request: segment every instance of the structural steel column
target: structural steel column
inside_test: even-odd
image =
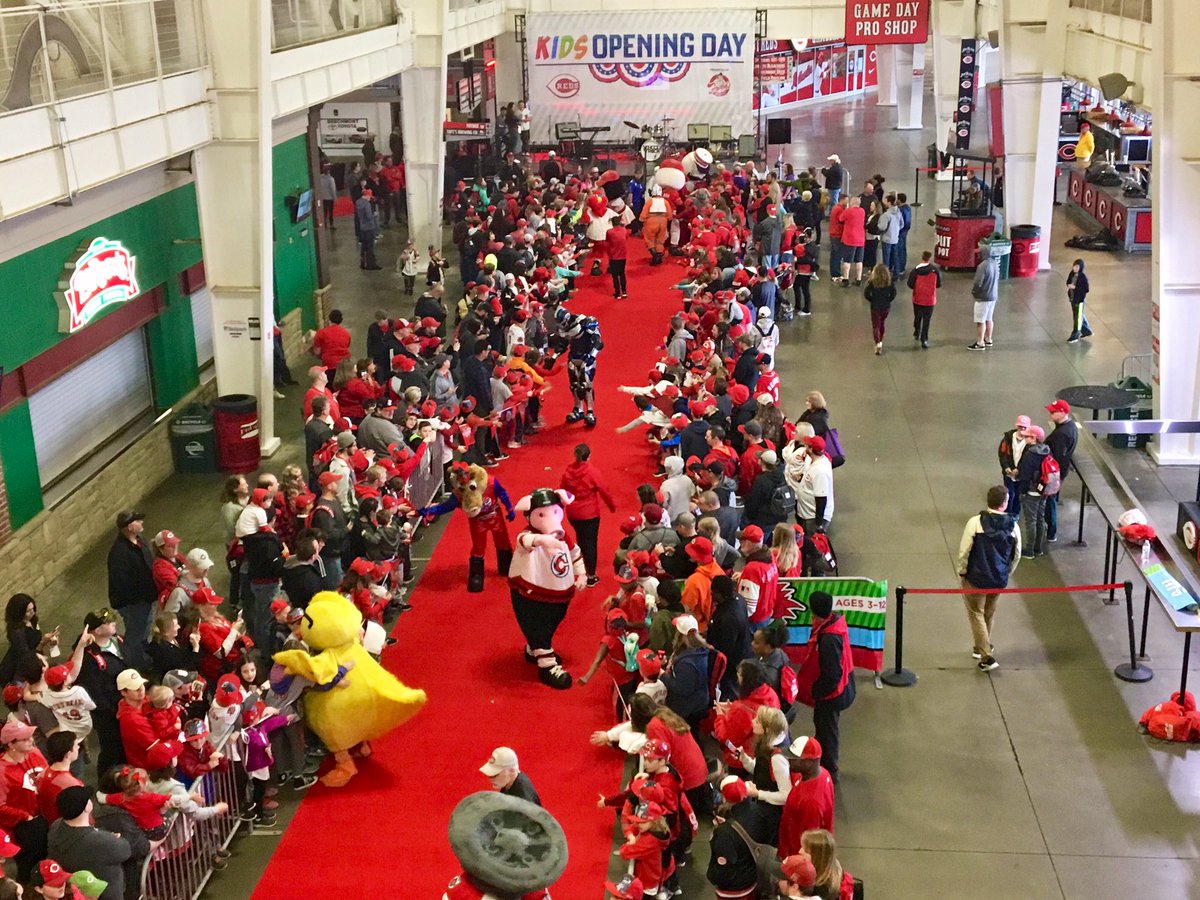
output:
[[[441,245],[442,198],[444,182],[445,146],[442,127],[446,108],[447,59],[442,37],[442,27],[445,20],[445,3],[430,4],[429,14],[419,16],[414,58],[415,66],[401,72],[401,119],[405,148],[406,192],[409,220],[409,234],[422,250],[430,244]]]
[[[1152,268],[1152,343],[1155,353],[1154,417],[1177,419],[1200,419],[1200,270],[1195,263],[1196,236],[1200,231],[1200,209],[1194,199],[1200,190],[1200,62],[1196,50],[1197,4],[1192,0],[1153,0],[1151,40],[1151,78],[1157,103],[1154,109],[1154,176],[1152,180],[1153,225]],[[1196,435],[1161,436],[1152,449],[1160,464],[1195,463],[1200,456]]]
[[[1033,224],[1041,227],[1041,246],[1050,247],[1061,100],[1062,73],[1065,61],[1066,21],[1063,5],[1042,0],[1002,0],[1002,30],[1000,46],[1004,139],[1004,213],[1006,225]],[[1047,271],[1050,267],[1048,251],[1040,254],[1039,268]]]
[[[214,351],[219,394],[251,394],[258,398],[260,436],[263,457],[272,455],[280,444],[274,429],[273,384],[273,265],[272,192],[271,5],[265,0],[201,0],[211,63],[214,141],[195,152],[195,177],[207,284],[212,294]]]

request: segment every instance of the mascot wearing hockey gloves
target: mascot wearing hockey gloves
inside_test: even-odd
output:
[[[566,417],[567,424],[583,421],[588,428],[595,427],[596,423],[594,408],[594,383],[597,358],[603,346],[599,323],[594,317],[571,313],[561,305],[554,313],[560,342],[565,342],[568,349],[568,375],[574,403],[573,409]]]
[[[574,498],[566,491],[540,488],[518,501],[516,508],[526,514],[528,525],[518,534],[509,574],[511,601],[517,622],[526,640],[525,655],[528,662],[536,664],[541,682],[561,690],[571,687],[572,678],[561,666],[553,647],[553,637],[576,591],[583,589],[586,583],[586,573],[580,549],[571,535],[562,528],[566,507]]]
[[[460,507],[466,515],[471,537],[471,550],[469,559],[468,592],[482,592],[484,583],[484,557],[489,533],[496,551],[498,574],[507,577],[513,554],[513,547],[505,520],[512,521],[515,517],[514,508],[503,486],[480,466],[456,462],[451,466],[449,474],[452,496],[441,503],[417,510],[418,515],[430,517],[442,515]]]

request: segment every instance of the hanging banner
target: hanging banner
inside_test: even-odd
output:
[[[926,42],[928,34],[929,0],[885,0],[881,2],[860,2],[846,0],[845,39],[848,44],[922,44]]]
[[[625,121],[668,129],[673,140],[684,141],[689,122],[730,126],[734,135],[754,132],[754,116],[752,108],[756,13],[751,9],[719,11],[672,10],[668,18],[662,11],[528,14],[526,25],[532,136],[535,143],[553,143],[555,123],[572,122],[587,128],[608,128],[597,139],[632,140],[634,134]],[[671,23],[703,23],[702,29],[676,30]]]
[[[954,124],[955,148],[959,150],[967,150],[970,146],[973,113],[975,106],[975,85],[977,46],[973,37],[961,41],[959,87]]]
[[[888,603],[888,582],[855,577],[826,579],[818,578],[780,579],[779,585],[787,600],[787,614],[785,618],[789,632],[789,656],[798,663],[802,661],[811,630],[811,614],[806,600],[815,591],[825,591],[834,597],[834,611],[841,612],[846,619],[855,667],[877,672],[883,670],[883,655]]]

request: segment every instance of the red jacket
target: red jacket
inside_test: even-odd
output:
[[[607,254],[610,259],[623,260],[627,258],[627,248],[628,230],[624,225],[614,224],[608,229],[605,239],[605,246]]]
[[[751,627],[764,624],[770,621],[774,611],[778,589],[778,571],[768,547],[761,550],[753,552],[744,567],[738,581],[738,593],[746,602]]]
[[[350,356],[351,335],[342,325],[331,324],[315,332],[313,339],[313,348],[322,360],[322,365],[327,369],[334,369],[343,360]]]
[[[574,502],[566,507],[568,521],[576,521],[597,518],[601,515],[600,503],[601,499],[611,512],[615,512],[615,503],[602,481],[599,469],[588,461],[571,463],[563,474],[560,486],[574,495]]]
[[[781,860],[800,851],[802,834],[808,830],[823,829],[832,833],[834,829],[834,787],[829,771],[819,767],[817,776],[809,781],[795,780],[784,805],[779,831],[778,850]]]
[[[714,721],[713,736],[721,743],[726,762],[741,769],[741,760],[735,751],[730,751],[725,745],[726,740],[732,743],[739,749],[750,753],[753,739],[753,722],[759,708],[765,706],[776,709],[781,708],[777,694],[769,684],[762,684],[747,696],[734,701],[724,715],[717,716]]]
[[[708,767],[702,751],[690,731],[680,735],[655,716],[649,722],[646,729],[647,740],[662,740],[667,742],[670,747],[670,764],[677,770],[683,790],[690,790],[703,784],[708,778]]]
[[[38,798],[35,788],[35,781],[41,771],[47,767],[47,762],[39,751],[31,750],[20,763],[0,759],[0,826],[10,831],[18,824],[39,814]]]
[[[844,246],[851,247],[865,247],[865,223],[866,215],[864,210],[860,207],[847,208],[842,217],[842,232],[841,239]]]
[[[347,418],[358,420],[366,415],[362,404],[369,399],[379,399],[384,394],[384,387],[372,378],[357,377],[350,380],[338,393],[337,398],[341,411]]]
[[[812,628],[803,661],[797,669],[798,701],[812,707],[815,701],[837,698],[845,691],[853,675],[854,666],[847,624],[844,616],[836,613],[819,625]],[[823,639],[839,649],[840,672],[836,672],[838,680],[832,689],[827,690],[814,688],[818,681],[830,682],[835,673],[821,671],[820,643]]]
[[[128,765],[150,771],[164,767],[172,762],[180,753],[183,744],[176,740],[164,740],[157,737],[145,713],[146,700],[142,708],[136,708],[123,701],[118,705],[117,718]]]
[[[830,214],[828,232],[831,238],[841,238],[843,233],[844,216],[846,209],[839,204],[835,204]]]

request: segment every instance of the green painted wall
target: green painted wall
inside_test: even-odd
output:
[[[4,479],[8,502],[11,527],[15,530],[36,516],[43,508],[41,485],[34,444],[31,421],[27,402],[23,400],[0,415],[0,457],[3,461]]]
[[[300,223],[293,223],[291,212],[283,202],[287,195],[298,196],[300,192],[311,187],[306,136],[302,135],[273,147],[273,211],[275,240],[274,257],[276,314],[280,317],[297,308],[302,310],[302,324],[305,329],[316,327],[313,320],[312,303],[313,292],[317,287],[317,267],[314,235],[316,210]]]
[[[167,409],[189,392],[199,386],[199,375],[190,298],[180,292],[178,279],[172,278],[166,285],[167,306],[146,326],[147,340],[151,363],[151,374],[155,404],[159,410]]]
[[[54,296],[65,264],[84,242],[99,236],[121,241],[135,255],[137,279],[141,288],[146,289],[175,280],[177,274],[200,260],[199,230],[194,186],[186,185],[131,209],[99,221],[66,237],[51,242],[0,265],[0,294],[6,298],[5,327],[0,330],[0,365],[9,372],[55,345],[63,336],[58,327],[59,307]],[[194,243],[173,243],[176,239],[198,241]]]

